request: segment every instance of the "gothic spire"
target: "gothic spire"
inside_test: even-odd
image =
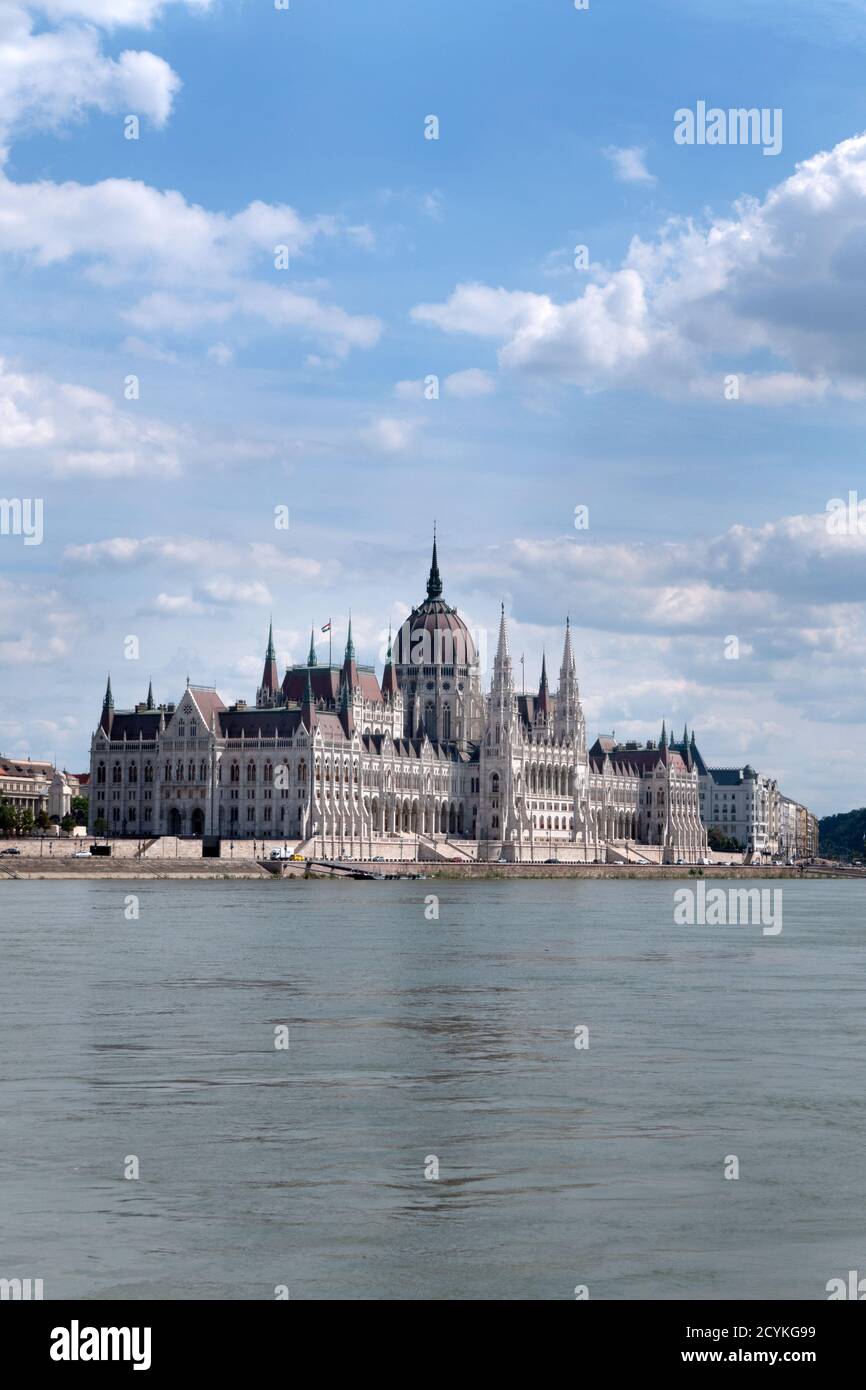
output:
[[[662,749],[667,749],[667,741],[666,724],[664,720],[663,721],[659,747]]]
[[[434,522],[433,546],[431,566],[427,584],[427,596],[429,600],[435,600],[441,598],[443,587],[438,566],[436,531]]]
[[[572,646],[570,628],[570,619],[567,615],[565,637],[561,670],[561,675],[567,679],[574,674],[575,667],[575,661]]]
[[[260,700],[270,700],[279,688],[279,678],[273,639],[272,619],[269,626],[268,642],[260,691]]]
[[[306,685],[302,705],[302,717],[305,724],[311,733],[316,720],[316,713],[310,670],[307,670]]]
[[[149,682],[148,692],[146,702],[146,708],[152,711],[155,707],[154,698],[152,688],[152,678]]]
[[[546,653],[543,649],[542,666],[539,689],[537,700],[537,708],[544,716],[548,715],[550,706],[548,680],[546,670]]]
[[[382,693],[387,698],[393,698],[398,693],[398,687],[395,668],[393,664],[391,627],[389,622],[388,645],[382,683]]]
[[[360,682],[355,655],[355,649],[352,634],[352,624],[350,615],[348,625],[347,640],[342,671],[342,679],[350,691],[354,691],[360,686]]]
[[[496,656],[497,663],[502,663],[510,660],[504,602],[501,605],[501,612],[498,641]]]
[[[110,736],[114,715],[114,703],[111,686],[110,673],[108,676],[101,717],[100,722],[100,727]]]
[[[310,647],[307,664],[309,668],[317,665],[317,660],[315,648],[315,638],[314,627],[311,627],[311,632]]]

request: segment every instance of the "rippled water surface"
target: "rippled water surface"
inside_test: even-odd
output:
[[[681,927],[673,925],[673,883],[551,881],[467,883],[427,882],[7,883],[0,885],[0,1276],[43,1277],[46,1297],[270,1298],[284,1284],[293,1298],[571,1298],[576,1284],[588,1284],[592,1298],[823,1298],[827,1279],[866,1266],[866,889],[857,883],[783,882],[784,932],[765,938],[758,927]],[[439,897],[439,921],[425,918],[425,895]],[[727,1155],[739,1158],[739,1181],[722,1176]],[[289,1027],[290,1049],[274,1049],[274,1029]],[[590,1027],[589,1050],[573,1046],[579,1024]],[[137,922],[123,913],[130,892],[141,900]],[[437,1156],[440,1180],[425,1180],[425,1159]],[[140,1161],[138,1181],[122,1176],[129,1155]]]

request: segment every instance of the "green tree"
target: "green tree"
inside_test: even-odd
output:
[[[35,823],[37,828],[43,831],[45,831],[51,828],[51,821],[46,810],[40,810],[36,817]]]
[[[828,857],[846,860],[853,858],[863,859],[866,846],[866,807],[824,817],[819,821],[819,841],[822,854]]]
[[[27,807],[21,814],[19,818],[19,833],[28,835],[32,833],[35,824],[33,814],[31,810]]]
[[[88,797],[79,795],[71,798],[71,802],[70,811],[76,825],[86,825],[88,813]]]
[[[74,829],[75,821],[71,814],[67,814],[61,821],[61,828],[67,836]]]
[[[737,839],[724,834],[715,827],[708,828],[708,845],[709,849],[719,852],[740,852],[742,847]]]
[[[94,828],[96,835],[103,836],[107,835],[108,829],[107,823],[103,816],[99,816],[95,822]]]
[[[0,832],[4,835],[10,835],[16,832],[18,828],[18,819],[16,810],[6,798],[0,800]]]

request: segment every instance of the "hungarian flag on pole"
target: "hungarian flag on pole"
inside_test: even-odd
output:
[[[321,628],[321,632],[324,633],[330,632],[331,628],[331,620],[327,620],[329,621]]]

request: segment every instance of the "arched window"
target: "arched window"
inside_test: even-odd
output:
[[[307,766],[305,760],[301,759],[298,765],[298,782],[305,783],[307,779]]]
[[[184,780],[183,773],[183,766],[182,761],[178,760],[176,768],[176,781],[181,782]]]
[[[267,760],[264,766],[263,779],[265,783],[272,783],[273,779],[273,768],[270,760]]]
[[[199,777],[200,782],[205,782],[207,779],[207,765],[205,760],[202,760],[200,764]]]
[[[164,779],[167,783],[171,781],[171,764],[167,761],[164,768]]]
[[[196,736],[197,730],[197,726],[195,720],[191,720],[189,727],[189,735],[191,738]]]
[[[153,784],[153,775],[154,771],[152,763],[147,762],[144,767],[144,780],[145,784]]]
[[[183,720],[180,720],[178,728],[178,735],[181,739],[185,737],[185,724]]]
[[[112,772],[112,781],[116,784],[122,782],[122,772],[120,763],[116,762],[113,767]]]
[[[235,760],[231,765],[230,772],[230,783],[238,783],[240,779],[240,769],[238,764]]]
[[[247,783],[255,783],[256,779],[256,770],[254,762],[250,760],[247,766],[247,775],[246,777]]]
[[[499,793],[500,778],[498,773],[494,772],[491,776],[490,781],[490,790],[491,794],[495,795]]]
[[[131,785],[137,783],[138,779],[138,770],[136,764],[130,764],[128,771],[128,780]]]
[[[450,706],[445,706],[443,713],[443,740],[447,741],[451,739],[451,711]]]
[[[97,771],[97,784],[102,785],[106,783],[106,769],[104,763],[101,762],[98,766]]]
[[[191,783],[195,781],[195,768],[194,761],[190,758],[188,765],[188,779]]]

